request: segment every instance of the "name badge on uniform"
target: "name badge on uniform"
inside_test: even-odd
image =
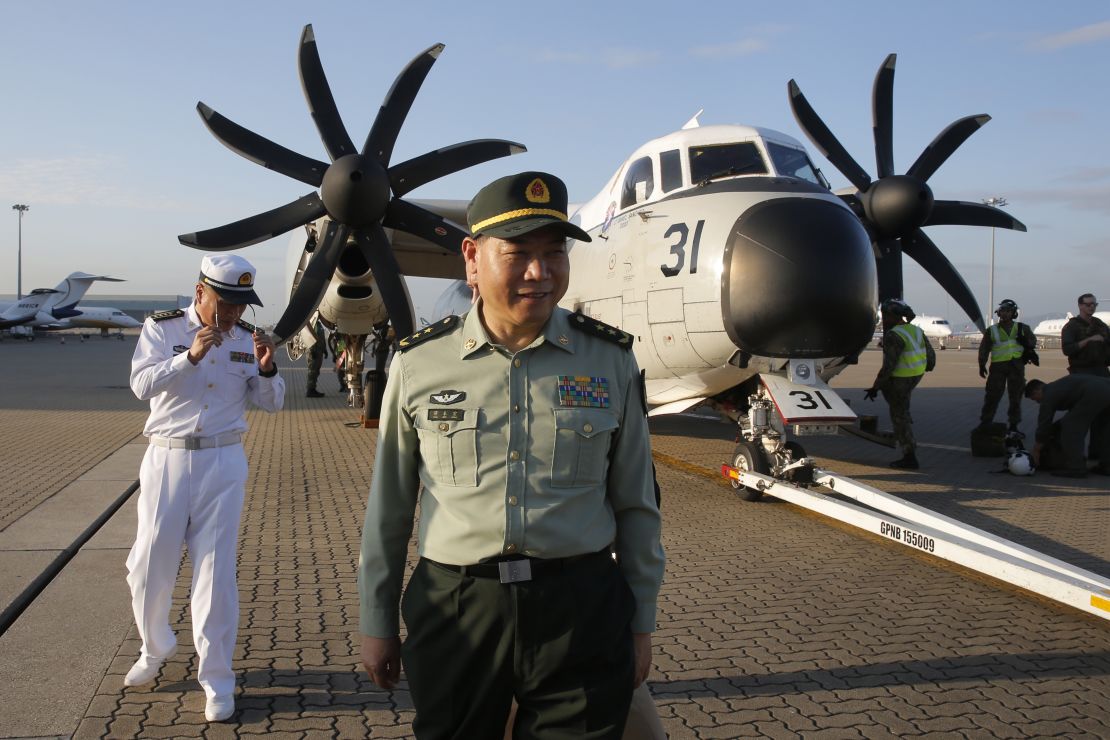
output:
[[[175,355],[180,353],[185,352],[190,348],[184,345],[176,345],[171,349]]]
[[[609,386],[608,379],[603,377],[579,376],[560,376],[558,378],[559,405],[566,407],[582,407],[609,408]]]
[[[231,351],[230,356],[231,361],[234,362],[250,364],[254,364],[256,360],[254,353]]]
[[[442,409],[434,408],[428,409],[427,416],[428,420],[433,421],[463,421],[464,417],[464,410],[460,409]]]

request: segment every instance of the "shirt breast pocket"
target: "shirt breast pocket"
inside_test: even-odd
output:
[[[228,363],[223,372],[219,373],[217,393],[219,396],[233,401],[241,398],[246,394],[247,382],[257,375],[257,366],[243,363]]]
[[[613,432],[620,426],[614,413],[601,409],[573,408],[555,408],[554,412],[555,420],[555,438],[552,462],[551,481],[552,486],[565,487],[596,485],[602,483],[605,475],[608,452]]]
[[[437,409],[421,410],[416,422],[416,429],[420,443],[420,455],[431,477],[439,484],[457,487],[473,487],[477,485],[478,454],[477,443],[478,421],[480,410],[476,408],[461,408],[453,406],[448,410]],[[437,410],[445,418],[429,419],[428,415],[436,415]]]

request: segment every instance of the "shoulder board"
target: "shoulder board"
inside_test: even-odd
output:
[[[183,317],[185,314],[185,310],[180,309],[163,311],[152,314],[149,318],[154,322],[158,322],[170,319]]]
[[[236,322],[239,327],[244,329],[253,334],[259,328],[254,325],[241,319]]]
[[[580,313],[576,313],[569,317],[569,322],[572,327],[599,338],[616,344],[626,350],[632,349],[633,341],[632,335],[595,319],[587,317]]]
[[[460,319],[457,315],[452,315],[427,326],[423,329],[399,340],[398,343],[398,350],[403,352],[411,348],[432,338],[443,335],[451,330],[458,324]]]

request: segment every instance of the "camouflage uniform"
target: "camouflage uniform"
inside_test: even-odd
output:
[[[1008,403],[1007,416],[1009,424],[1015,429],[1021,423],[1021,405],[1025,381],[1025,366],[1027,353],[1035,349],[1036,339],[1029,327],[1021,322],[1013,321],[1013,337],[1024,351],[1021,356],[1003,361],[991,361],[986,381],[984,404],[981,411],[980,420],[982,424],[988,424],[992,422],[1003,394],[1008,390]],[[990,327],[984,334],[978,352],[979,368],[984,368],[991,357],[994,343],[995,326],[1001,327],[1000,324]]]
[[[312,331],[316,341],[308,351],[308,367],[306,385],[307,391],[312,391],[316,390],[320,371],[325,354],[324,332],[323,328],[319,322],[315,322]]]
[[[895,439],[905,455],[914,455],[916,445],[912,429],[913,420],[910,411],[910,400],[912,392],[923,376],[897,377],[892,375],[907,347],[905,340],[892,329],[884,332],[883,341],[883,363],[872,387],[881,390],[884,400],[888,403]],[[926,357],[926,370],[931,370],[935,365],[935,354],[930,343],[926,340],[924,346]],[[898,326],[912,326],[906,323]]]

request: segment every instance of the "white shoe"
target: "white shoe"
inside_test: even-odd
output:
[[[226,720],[231,717],[235,710],[235,704],[233,695],[223,695],[212,697],[207,699],[205,711],[205,717],[208,722],[221,722]]]
[[[141,686],[152,682],[166,660],[174,656],[177,650],[176,644],[166,656],[158,658],[142,654],[125,676],[124,685],[130,687]]]

